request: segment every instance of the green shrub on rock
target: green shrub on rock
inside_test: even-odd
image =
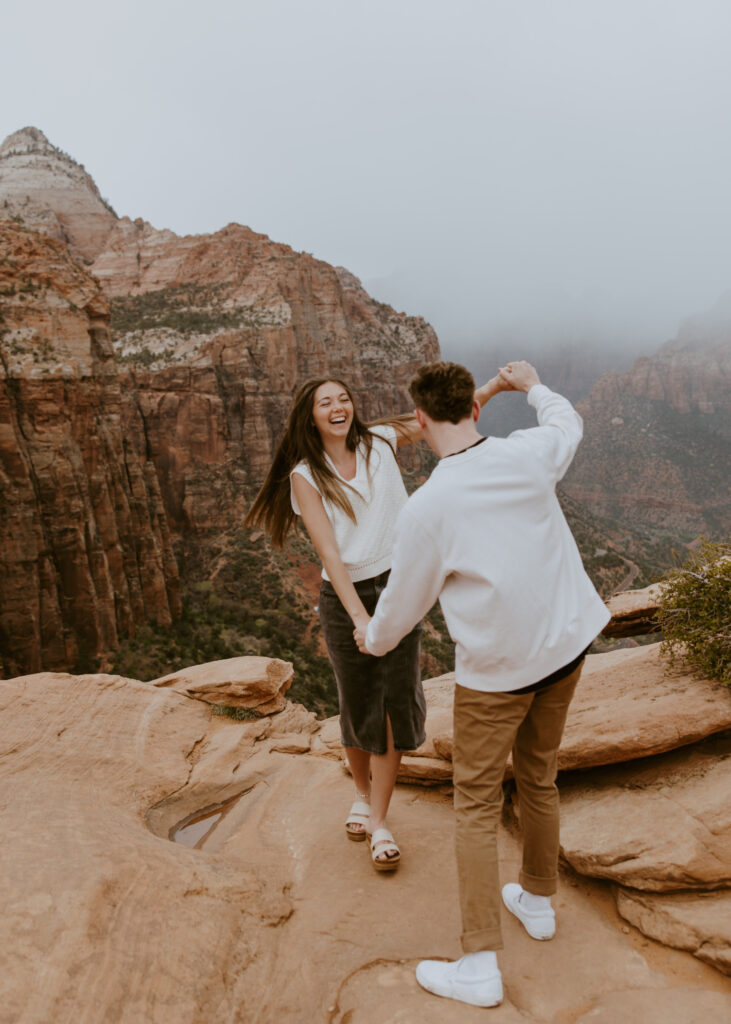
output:
[[[669,657],[671,664],[680,658],[707,676],[731,684],[731,543],[706,541],[683,565],[669,572],[663,581],[659,622],[664,635],[663,650]]]

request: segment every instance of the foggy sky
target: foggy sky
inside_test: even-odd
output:
[[[86,167],[117,211],[181,233],[211,232],[235,220],[355,273],[375,297],[431,320],[447,356],[505,335],[531,344],[571,334],[608,345],[653,348],[675,333],[680,319],[708,308],[731,284],[730,5],[724,0],[213,0],[129,0],[114,7],[88,0],[45,1],[4,7],[0,20],[0,137],[32,124]]]

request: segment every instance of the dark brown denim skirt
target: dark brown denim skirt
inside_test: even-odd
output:
[[[353,624],[330,582],[322,581],[319,608],[321,625],[338,687],[342,744],[380,755],[387,753],[387,715],[391,722],[395,749],[405,751],[416,749],[425,741],[426,707],[420,672],[421,622],[391,651],[382,657],[360,653],[353,638]],[[389,571],[373,578],[353,583],[369,615],[373,614],[380,594],[385,589]]]

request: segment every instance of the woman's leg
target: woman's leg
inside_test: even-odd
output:
[[[370,753],[359,748],[351,747],[345,747],[346,757],[351,770],[356,789],[356,799],[369,805],[371,788],[370,777]],[[351,837],[357,835],[366,835],[366,821],[353,820],[350,815],[345,827]],[[367,817],[366,808],[358,808],[356,812],[359,816]]]
[[[395,785],[402,754],[394,748],[394,742],[390,719],[387,715],[386,719],[387,731],[387,752],[383,755],[371,755],[371,805],[370,828],[371,832],[383,826]]]
[[[372,755],[367,751],[353,747],[344,747],[358,795],[367,802],[370,802],[371,788],[370,770]]]
[[[361,654],[354,642],[352,622],[331,584],[323,582],[320,592],[319,612],[322,629],[337,685],[341,728],[341,737],[356,789],[356,799],[370,804],[370,752],[349,744],[358,743],[361,739],[359,732],[362,728],[366,688],[369,680],[368,663],[375,660]],[[365,822],[348,820],[346,830],[352,835],[364,834],[366,830]]]

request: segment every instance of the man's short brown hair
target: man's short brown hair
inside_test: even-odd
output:
[[[410,394],[417,408],[421,409],[433,420],[439,422],[448,421],[455,424],[471,415],[474,401],[475,384],[472,374],[462,365],[450,362],[434,362],[423,366],[411,381],[409,387]]]

